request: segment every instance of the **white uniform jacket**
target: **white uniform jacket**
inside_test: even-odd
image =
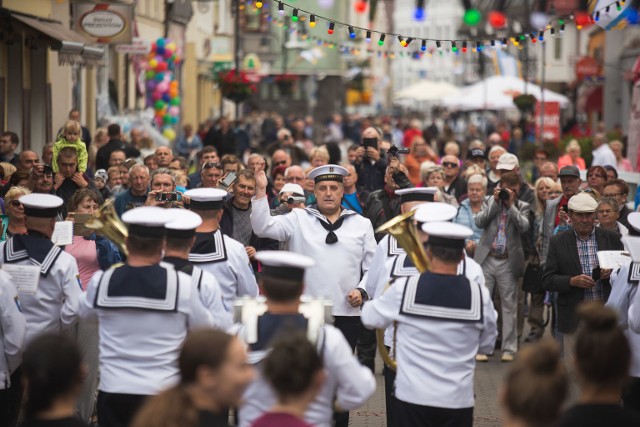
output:
[[[630,375],[640,379],[640,331],[635,331],[629,327],[629,316],[630,306],[633,301],[638,301],[637,294],[638,285],[637,281],[632,284],[629,280],[630,269],[632,262],[611,273],[610,281],[612,288],[607,304],[605,305],[617,311],[620,328],[624,330],[629,342],[632,354],[632,358],[630,370]]]
[[[371,221],[346,208],[341,213],[344,223],[334,232],[338,239],[337,243],[329,244],[325,242],[328,232],[320,222],[327,223],[326,218],[316,210],[311,208],[301,209],[294,209],[288,214],[277,216],[270,215],[267,197],[252,200],[251,224],[256,235],[288,242],[290,251],[306,255],[315,259],[316,265],[306,269],[304,280],[306,295],[331,299],[333,303],[333,314],[337,316],[360,316],[360,307],[351,307],[347,300],[348,293],[359,286],[364,288],[363,275],[369,270],[376,246]]]
[[[20,304],[17,291],[11,281],[11,277],[0,270],[0,389],[7,389],[11,386],[10,379],[11,374],[21,365],[23,349],[26,335],[26,321],[21,311]]]
[[[27,235],[18,235],[0,244],[0,265],[9,264],[36,266],[40,268],[40,276],[35,294],[31,291],[23,292],[17,284],[22,311],[27,322],[27,342],[37,335],[47,332],[59,332],[65,327],[71,325],[77,321],[78,306],[83,294],[77,264],[75,258],[58,247],[46,238]]]
[[[98,272],[92,277],[80,307],[80,313],[83,318],[97,317],[99,321],[100,351],[100,390],[105,392],[144,395],[153,395],[175,384],[180,378],[177,364],[180,348],[190,328],[212,326],[211,316],[202,303],[198,293],[191,283],[191,277],[184,273],[176,271],[171,264],[162,263],[146,267],[121,266]]]
[[[333,425],[334,402],[344,410],[353,410],[365,403],[375,391],[376,383],[373,375],[369,369],[361,365],[353,354],[349,345],[341,332],[331,325],[324,325],[318,343],[318,347],[323,357],[324,367],[327,377],[322,389],[307,409],[304,417],[306,422],[317,427],[329,427]],[[239,427],[249,427],[258,418],[269,410],[277,401],[276,395],[262,376],[260,363],[262,359],[251,352],[248,357],[253,363],[257,363],[256,370],[256,377],[245,392],[242,405],[239,410]],[[241,329],[239,336],[243,338]]]
[[[196,233],[196,240],[188,259],[199,268],[215,277],[221,288],[223,301],[226,311],[232,315],[234,307],[234,301],[237,296],[245,296],[256,297],[258,293],[258,287],[245,247],[239,242],[223,234],[219,229],[212,233]]]
[[[363,309],[362,321],[368,328],[386,328],[394,321],[398,321],[396,359],[398,363],[395,391],[396,397],[402,401],[419,405],[454,409],[474,407],[473,378],[476,354],[492,351],[497,337],[496,314],[487,288],[462,276],[424,274],[399,279],[380,297],[366,303]]]

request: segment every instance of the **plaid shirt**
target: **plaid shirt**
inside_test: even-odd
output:
[[[597,255],[598,247],[594,227],[591,234],[587,240],[582,240],[576,232],[576,241],[580,262],[582,269],[582,273],[590,277],[592,276],[592,270],[599,266]],[[596,284],[593,288],[585,289],[584,294],[584,300],[586,301],[603,300],[601,281],[597,279]]]

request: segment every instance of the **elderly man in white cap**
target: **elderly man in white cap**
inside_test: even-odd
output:
[[[609,281],[611,270],[600,269],[597,255],[598,251],[623,250],[623,245],[617,233],[594,226],[597,203],[593,197],[586,193],[579,193],[568,200],[568,213],[572,228],[559,233],[551,238],[543,276],[543,286],[547,291],[557,292],[557,327],[564,337],[565,360],[571,362],[573,346],[573,337],[577,326],[576,307],[583,301],[607,301],[611,288]]]

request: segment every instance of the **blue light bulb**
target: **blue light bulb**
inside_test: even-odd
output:
[[[423,8],[420,7],[416,8],[414,15],[415,20],[418,21],[423,21],[425,17],[424,8]]]

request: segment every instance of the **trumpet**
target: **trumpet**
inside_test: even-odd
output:
[[[92,218],[87,221],[85,225],[88,228],[94,230],[99,234],[107,238],[117,245],[121,252],[128,256],[128,252],[125,244],[128,236],[128,229],[119,218],[113,204],[114,203],[113,198],[105,201]]]
[[[418,236],[417,229],[412,219],[416,211],[411,211],[404,214],[399,215],[386,222],[375,231],[378,233],[386,233],[397,240],[398,244],[403,248],[412,261],[416,268],[421,274],[430,270],[430,264],[423,245]],[[376,329],[377,346],[383,360],[394,372],[397,368],[397,363],[395,359],[395,354],[392,356],[384,344],[384,330]],[[394,322],[393,328],[393,347],[394,353],[396,348],[397,334],[397,322]],[[390,282],[385,286],[385,291],[389,288]]]

